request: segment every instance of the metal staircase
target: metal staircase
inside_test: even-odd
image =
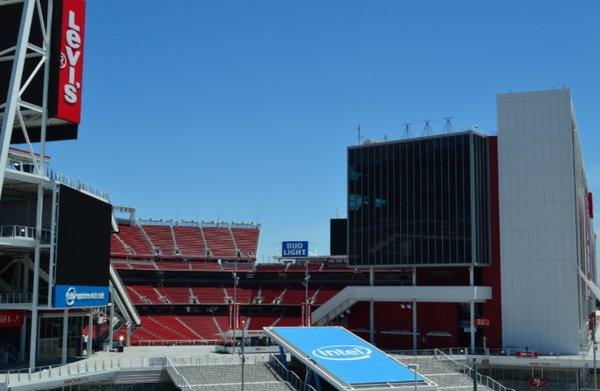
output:
[[[467,365],[461,363],[437,349],[413,353],[412,351],[391,355],[405,364],[419,364],[418,372],[434,382],[438,384],[438,390],[473,390],[473,369]],[[475,376],[477,380],[478,390],[485,391],[515,391],[515,390],[504,386],[488,376],[475,372]]]

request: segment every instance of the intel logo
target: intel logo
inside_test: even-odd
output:
[[[315,357],[328,360],[343,361],[368,359],[371,357],[372,351],[367,347],[355,345],[332,345],[328,346],[324,346],[313,350],[312,353]]]
[[[74,287],[70,287],[66,292],[65,298],[67,306],[72,306],[75,302],[77,296],[76,291],[76,290]]]

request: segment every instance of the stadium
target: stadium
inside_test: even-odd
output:
[[[259,222],[140,219],[134,206],[114,205],[105,191],[61,173],[69,167],[52,167],[45,142],[76,139],[80,121],[85,13],[84,0],[0,0],[0,294],[0,388],[8,390],[424,390],[596,390],[596,313],[600,290],[597,286],[593,198],[589,188],[580,143],[586,134],[578,129],[570,89],[497,94],[497,128],[493,135],[472,128],[391,140],[361,139],[339,152],[347,155],[347,171],[338,174],[347,179],[347,217],[330,219],[330,255],[311,254],[308,240],[282,242],[280,254],[267,261],[258,261],[262,226]]]

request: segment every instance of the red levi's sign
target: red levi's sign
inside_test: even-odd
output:
[[[24,312],[19,310],[6,310],[4,311],[0,311],[0,328],[14,328],[21,327],[23,324],[24,316]]]
[[[81,114],[82,81],[83,69],[84,30],[85,24],[85,9],[86,5],[85,0],[62,0],[62,10],[60,30],[60,68],[58,76],[58,83],[56,111],[56,117],[79,125]]]

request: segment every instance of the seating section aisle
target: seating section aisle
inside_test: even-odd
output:
[[[172,237],[170,227],[166,226],[143,225],[145,233],[146,232],[152,243],[160,252],[161,255],[165,257],[171,257],[175,256],[175,244]]]
[[[235,245],[233,241],[228,228],[212,227],[203,227],[202,230],[207,243],[207,245],[213,257],[231,259],[237,257],[235,250]]]
[[[173,228],[178,247],[182,256],[195,258],[206,257],[206,245],[199,227],[176,226]]]
[[[236,243],[243,256],[254,257],[256,254],[256,250],[258,246],[259,234],[259,230],[251,229],[236,228],[232,228],[231,230],[234,237]]]
[[[153,255],[151,248],[147,240],[143,235],[138,226],[123,225],[119,225],[119,233],[113,235],[119,235],[120,239],[129,246],[130,246],[135,253],[134,255],[140,257],[152,257]],[[111,248],[111,255],[115,256],[118,251]],[[113,243],[111,240],[111,245]]]

